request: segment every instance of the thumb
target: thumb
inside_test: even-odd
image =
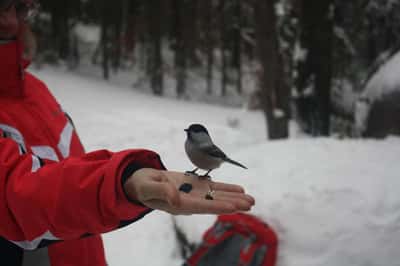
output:
[[[142,187],[142,195],[141,199],[144,201],[155,200],[159,200],[164,201],[173,206],[178,206],[180,202],[179,192],[175,187],[168,179],[168,178],[161,173],[154,177]]]

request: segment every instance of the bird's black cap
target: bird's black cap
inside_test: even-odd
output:
[[[187,132],[193,132],[197,133],[204,132],[208,134],[209,134],[208,131],[203,125],[199,124],[193,124],[189,126],[190,127],[184,130]]]

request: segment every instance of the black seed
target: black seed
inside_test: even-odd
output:
[[[188,183],[185,183],[181,185],[179,189],[179,191],[181,191],[185,193],[190,193],[192,191],[193,187],[192,185]]]

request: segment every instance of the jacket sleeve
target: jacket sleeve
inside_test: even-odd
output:
[[[123,181],[138,168],[145,168],[165,169],[156,153],[145,150],[130,150],[114,153],[104,150],[89,153],[81,157],[72,157],[60,162],[44,162],[33,154],[24,153],[16,142],[7,138],[0,138],[0,235],[15,244],[25,249],[36,249],[54,242],[77,239],[90,235],[108,232],[141,218],[152,210],[131,199],[127,198],[123,189]]]

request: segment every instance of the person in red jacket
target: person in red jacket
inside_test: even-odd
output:
[[[205,213],[216,214],[250,210],[255,201],[239,186],[197,179],[178,172],[167,171],[163,165],[158,154],[152,151],[141,149],[136,149],[113,152],[101,150],[86,154],[71,121],[43,83],[25,70],[29,62],[24,54],[27,30],[25,19],[36,3],[32,0],[0,0],[0,218],[0,264],[14,266],[22,265],[83,266],[106,266],[102,241],[100,235],[133,223],[155,209],[175,214],[200,214]],[[182,184],[190,184],[191,191],[181,192]],[[204,198],[212,187],[214,200]]]

